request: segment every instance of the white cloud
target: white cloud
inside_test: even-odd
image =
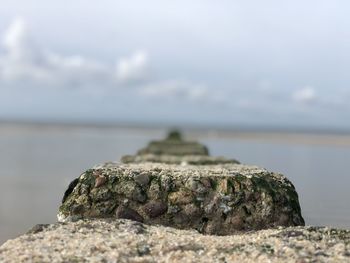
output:
[[[203,85],[190,83],[191,82],[180,80],[170,80],[166,81],[163,81],[146,85],[140,88],[140,94],[147,97],[158,98],[162,98],[175,99],[173,98],[195,101],[202,100],[206,100],[210,99],[210,94],[208,88]]]
[[[3,40],[3,44],[5,48],[6,48],[8,52],[8,56],[12,59],[20,60],[27,59],[29,49],[27,48],[28,42],[27,30],[26,25],[23,19],[19,18],[16,18],[6,31]]]
[[[35,46],[29,37],[27,25],[23,18],[16,18],[6,31],[3,38],[3,45],[5,49],[5,53],[0,55],[0,80],[11,82],[24,80],[36,84],[40,83],[48,86],[53,85],[62,86],[81,86],[86,85],[97,84],[108,86],[116,86],[122,82],[123,84],[140,79],[145,77],[148,65],[148,57],[145,51],[139,51],[133,54],[128,58],[124,58],[116,62],[117,68],[117,72],[114,66],[101,62],[86,58],[80,55],[66,56],[50,51]]]
[[[129,57],[125,58],[123,58],[117,63],[116,70],[117,79],[122,82],[129,81],[141,80],[145,78],[146,77],[148,62],[148,56],[147,52],[143,51],[138,51]]]
[[[314,88],[310,86],[305,86],[305,87],[294,92],[292,95],[293,100],[299,103],[302,103],[307,104],[313,102],[317,97],[316,92]]]
[[[44,73],[37,65],[40,60],[38,53],[30,42],[29,37],[27,33],[27,28],[26,24],[24,20],[20,18],[16,18],[6,31],[3,38],[3,45],[5,49],[5,54],[0,57],[0,78],[8,80],[14,80],[26,76],[30,76],[35,79],[43,77]]]
[[[149,58],[147,52],[143,50],[136,51],[129,56],[116,61],[114,65],[87,58],[81,55],[73,55],[69,56],[60,54],[35,45],[28,34],[28,26],[22,18],[16,18],[6,31],[3,41],[5,52],[0,55],[0,83],[15,83],[20,82],[20,88],[24,82],[26,86],[60,87],[85,87],[85,90],[90,92],[97,87],[106,87],[99,92],[105,92],[111,88],[126,87],[130,87],[134,93],[144,99],[153,98],[172,99],[193,101],[201,101],[221,103],[227,98],[221,94],[211,94],[206,86],[201,84],[197,84],[184,80],[157,80],[149,78]]]

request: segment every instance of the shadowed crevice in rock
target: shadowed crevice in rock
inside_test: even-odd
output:
[[[64,203],[67,197],[71,194],[75,187],[78,183],[79,182],[79,178],[77,178],[73,180],[69,185],[67,189],[64,194],[64,195],[62,199],[62,203]]]

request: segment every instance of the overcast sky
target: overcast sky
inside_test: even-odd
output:
[[[151,0],[147,1],[100,1],[66,0],[54,1],[40,0],[36,1],[2,0],[0,10],[0,119],[15,119],[61,121],[118,122],[166,123],[171,124],[183,123],[207,125],[233,126],[237,125],[339,128],[349,128],[350,101],[350,2],[333,0],[255,1],[182,1]]]

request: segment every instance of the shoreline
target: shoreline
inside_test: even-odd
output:
[[[190,139],[202,140],[203,139],[210,139],[221,140],[226,139],[252,141],[256,142],[296,144],[318,146],[350,147],[350,133],[298,131],[250,130],[230,130],[199,128],[183,128],[184,134]],[[35,133],[40,132],[56,132],[60,133],[86,131],[98,132],[101,131],[107,131],[111,132],[120,131],[131,132],[129,131],[147,133],[151,135],[154,133],[165,133],[168,131],[168,127],[135,126],[119,125],[93,125],[71,124],[58,124],[36,123],[20,123],[0,122],[0,133],[5,133],[5,135],[19,134],[24,133],[31,132]]]

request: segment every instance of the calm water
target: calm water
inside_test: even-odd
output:
[[[0,125],[0,244],[9,238],[13,238],[24,232],[37,223],[48,223],[56,221],[56,212],[63,194],[70,181],[86,169],[98,163],[111,160],[119,160],[122,155],[135,153],[137,149],[144,146],[150,139],[161,138],[166,134],[164,130],[127,129],[117,128],[110,129],[104,128],[64,128],[25,126],[10,126]],[[350,184],[350,176],[348,165],[350,158],[350,147],[314,146],[310,145],[266,142],[257,140],[252,141],[225,137],[220,138],[202,134],[195,137],[209,147],[212,155],[221,155],[238,159],[243,163],[255,164],[286,175],[295,185],[299,194],[303,215],[308,225],[328,225],[346,228],[350,228],[350,193],[348,189]],[[189,138],[194,138],[194,134],[188,133]]]

